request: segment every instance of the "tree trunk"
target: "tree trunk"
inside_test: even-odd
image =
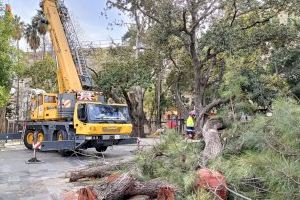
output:
[[[6,127],[5,125],[6,121],[5,117],[6,115],[6,109],[7,108],[4,107],[0,108],[0,133],[2,133],[6,132]]]
[[[218,120],[208,120],[205,124],[203,128],[203,132],[202,132],[205,144],[205,147],[202,153],[202,165],[205,166],[209,160],[216,158],[219,154],[220,155],[223,149],[220,137],[220,133],[218,131],[219,128],[222,127],[222,123]]]
[[[36,57],[37,52],[36,51],[38,50],[34,49],[34,62],[36,61],[37,55]]]
[[[162,85],[161,70],[160,72],[159,70],[158,75],[155,86],[155,96],[156,104],[155,102],[156,108],[156,129],[162,128],[161,127],[161,83]]]
[[[144,111],[143,103],[145,91],[142,87],[138,86],[136,86],[131,88],[130,92],[126,92],[124,89],[122,92],[128,106],[129,114],[130,115],[133,127],[133,136],[138,137],[145,137],[144,129],[144,125],[146,121],[146,119]]]
[[[43,36],[43,60],[45,58],[46,50],[46,40],[45,36],[47,35],[43,34],[42,38]]]

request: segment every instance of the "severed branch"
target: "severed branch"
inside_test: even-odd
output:
[[[211,103],[204,107],[202,111],[200,113],[198,117],[199,118],[201,119],[204,115],[212,109],[212,108],[221,104],[224,104],[229,102],[229,99],[224,100],[220,99],[218,99],[211,102]]]

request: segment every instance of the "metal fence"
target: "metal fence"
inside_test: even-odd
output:
[[[18,122],[17,124],[15,120],[6,120],[5,127],[5,132],[0,133],[0,140],[3,141],[7,142],[9,140],[21,139],[22,137],[23,130],[24,124],[24,122]]]

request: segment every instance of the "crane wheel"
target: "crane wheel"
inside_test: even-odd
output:
[[[56,141],[61,141],[69,139],[67,137],[67,132],[63,130],[59,130],[56,134]]]
[[[24,139],[24,144],[27,149],[32,149],[32,145],[34,140],[34,131],[32,130],[26,130],[25,135],[24,133],[24,137],[23,141]]]
[[[67,132],[64,130],[59,130],[56,135],[56,140],[59,141],[67,140],[68,139]],[[71,156],[73,152],[69,150],[65,149],[67,150],[59,150],[59,153],[64,157],[66,157]]]
[[[27,130],[24,135],[24,144],[27,149],[32,149],[32,146],[34,142],[34,130]],[[37,141],[40,142],[42,142],[44,139],[44,135],[42,131],[38,131],[37,137]]]

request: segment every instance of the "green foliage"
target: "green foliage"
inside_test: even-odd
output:
[[[203,144],[195,143],[189,143],[182,138],[180,134],[172,131],[168,131],[166,135],[162,136],[162,141],[154,146],[154,148],[150,150],[141,152],[137,157],[136,161],[138,166],[142,173],[142,179],[147,179],[160,178],[165,180],[177,186],[182,190],[179,194],[179,199],[195,199],[197,195],[192,195],[192,193],[195,175],[195,166],[197,166],[199,155],[199,153],[203,147]],[[203,199],[207,199],[205,195],[204,194]]]
[[[0,107],[1,107],[6,104],[9,97],[9,92],[10,81],[15,63],[13,56],[14,49],[11,45],[11,41],[13,34],[13,26],[12,19],[8,13],[1,13],[1,10],[0,12]],[[1,8],[1,4],[0,2],[0,6]]]
[[[105,92],[109,92],[113,88],[119,91],[123,90],[127,91],[133,86],[140,86],[143,88],[147,88],[152,85],[152,78],[154,70],[156,65],[155,60],[155,52],[151,51],[147,51],[140,55],[137,59],[132,56],[133,52],[128,48],[124,47],[120,47],[115,49],[111,49],[110,56],[105,63],[102,71],[100,71],[97,83],[101,90]]]
[[[285,79],[281,76],[276,74],[271,73],[261,57],[262,54],[261,51],[256,51],[246,56],[240,55],[229,57],[227,64],[227,68],[224,76],[224,80],[220,89],[221,96],[228,98],[237,98],[240,103],[251,100],[256,105],[264,108],[266,107],[270,107],[271,103],[277,98],[288,93],[288,86]]]
[[[299,131],[300,123],[300,106],[293,100],[276,101],[273,105],[273,116],[269,117],[258,115],[252,122],[244,124],[235,124],[223,134],[227,139],[227,145],[224,151],[224,156],[210,163],[210,167],[223,172],[230,184],[234,185],[236,189],[252,199],[282,199],[286,198],[293,199],[300,199],[300,194],[299,190],[300,182],[300,165],[299,161],[300,155],[300,135]]]
[[[270,66],[273,72],[279,74],[280,74],[285,78],[286,78],[287,82],[291,88],[292,92],[297,95],[298,99],[300,96],[300,67],[299,69],[300,61],[300,46],[297,45],[296,47],[290,47],[288,46],[284,47],[280,47],[273,50],[273,55],[270,60]]]
[[[8,91],[5,87],[1,86],[0,87],[0,107],[3,107],[8,101],[10,96]]]
[[[57,91],[56,70],[56,64],[52,57],[48,54],[43,60],[37,61],[30,66],[29,68],[25,69],[24,75],[22,76],[29,78],[31,78],[31,87],[34,88],[42,89],[48,92],[55,92]]]

